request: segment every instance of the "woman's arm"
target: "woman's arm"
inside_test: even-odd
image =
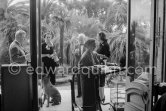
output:
[[[51,55],[49,54],[43,54],[40,56],[45,57],[49,57],[50,59]]]
[[[109,59],[108,58],[108,57],[102,54],[98,54],[100,53],[94,51],[94,55],[95,53],[98,57],[103,58]]]

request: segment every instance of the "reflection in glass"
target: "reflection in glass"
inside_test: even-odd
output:
[[[130,54],[129,56],[131,60],[133,56],[133,52],[134,52],[135,60],[135,65],[134,63],[135,69],[135,74],[134,78],[136,78],[140,75],[148,71],[147,68],[148,66],[149,68],[149,62],[150,54],[149,56],[150,44],[150,22],[151,0],[131,0],[131,18],[130,16],[131,21],[130,26],[131,27],[130,34],[130,40],[133,45],[132,49],[130,49]]]

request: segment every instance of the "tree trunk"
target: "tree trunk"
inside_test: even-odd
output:
[[[63,41],[64,37],[64,25],[63,22],[60,28],[60,58],[61,56],[60,60],[60,64],[63,65],[63,45],[64,39]]]
[[[0,0],[0,21],[2,21],[5,17],[5,10],[7,6],[7,0]]]
[[[5,9],[7,6],[7,0],[0,0],[0,8],[1,8]]]

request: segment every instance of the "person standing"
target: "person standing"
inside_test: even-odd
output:
[[[10,63],[11,63],[25,64],[26,63],[29,58],[30,60],[30,55],[25,52],[23,46],[23,42],[25,38],[26,34],[26,32],[22,30],[18,30],[15,34],[15,40],[11,43],[9,47],[9,51]]]
[[[85,43],[86,38],[84,34],[82,33],[78,35],[79,46],[78,47],[78,55],[76,63],[78,67],[78,63],[80,60],[82,55],[85,51],[84,43]],[[82,93],[81,92],[81,81],[80,74],[77,74],[77,83],[78,93],[77,97],[81,97]]]
[[[98,110],[102,111],[101,110],[99,95],[99,81],[98,74],[96,74],[101,72],[96,71],[98,72],[96,73],[95,67],[94,69],[93,66],[99,64],[99,58],[97,54],[93,52],[96,47],[96,43],[94,39],[90,39],[85,42],[84,46],[86,49],[86,50],[82,55],[81,59],[79,63],[79,67],[81,68],[80,72],[81,76],[81,86],[82,92],[83,106],[83,110],[90,111],[94,111]]]
[[[98,35],[97,40],[98,38],[99,46],[96,51],[99,55],[100,54],[104,55],[109,58],[110,56],[110,51],[109,44],[107,42],[106,36],[104,32],[100,32]]]
[[[110,57],[110,51],[109,44],[107,42],[106,36],[104,32],[100,32],[98,35],[98,39],[97,37],[99,44],[99,45],[96,51],[98,54],[105,56],[108,58]],[[101,101],[103,101],[104,103],[105,99],[104,93],[105,79],[105,75],[104,74],[100,76],[100,80],[99,93]],[[103,58],[101,58],[100,63],[101,64],[105,64],[103,60],[105,59]]]
[[[42,59],[43,65],[44,71],[43,69],[44,73],[44,74],[48,74],[50,78],[50,82],[54,85],[55,85],[55,76],[56,70],[55,68],[60,65],[56,62],[57,56],[58,55],[54,52],[53,47],[53,43],[51,41],[52,37],[53,38],[51,34],[50,33],[46,33],[44,36],[44,42],[42,44]]]

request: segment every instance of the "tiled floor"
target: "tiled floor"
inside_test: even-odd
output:
[[[50,107],[46,107],[47,100],[46,102],[45,100],[45,103],[43,107],[40,111],[71,111],[71,91],[70,84],[68,83],[60,85],[56,88],[60,91],[62,97],[62,101],[60,105],[52,106],[50,104]],[[105,91],[105,103],[110,102],[111,99],[113,101],[116,102],[116,96],[117,98],[116,93],[117,92],[116,88],[106,88],[104,89]],[[121,87],[118,92],[119,92],[119,97],[121,98],[117,101],[122,102],[126,101],[125,100],[124,97],[125,99],[124,89],[126,88],[122,87]],[[103,111],[113,111],[109,105],[105,105],[107,106],[102,106]]]
[[[62,103],[59,105],[55,106],[51,106],[47,108],[46,105],[46,101],[44,107],[40,110],[43,111],[71,111],[71,92],[70,88],[65,89],[61,87],[58,87],[59,90],[61,94],[62,98]],[[105,88],[105,94],[106,98],[105,103],[110,102],[110,99],[112,96],[114,96],[116,102],[116,94],[115,92],[116,92],[115,88],[111,90],[109,89],[111,88]],[[103,106],[102,104],[102,107],[103,111],[113,111],[110,107],[109,105]],[[111,95],[111,97],[110,96],[110,90],[112,94],[113,93],[114,93],[114,95]],[[121,90],[120,90],[120,91],[124,92]],[[123,96],[122,94],[121,96]]]
[[[42,111],[71,111],[71,95],[70,90],[66,90],[62,89],[64,90],[59,90],[61,94],[62,98],[62,101],[60,105],[52,106],[50,104],[50,107],[46,107],[46,102],[47,104],[46,100],[44,106],[41,110]]]

